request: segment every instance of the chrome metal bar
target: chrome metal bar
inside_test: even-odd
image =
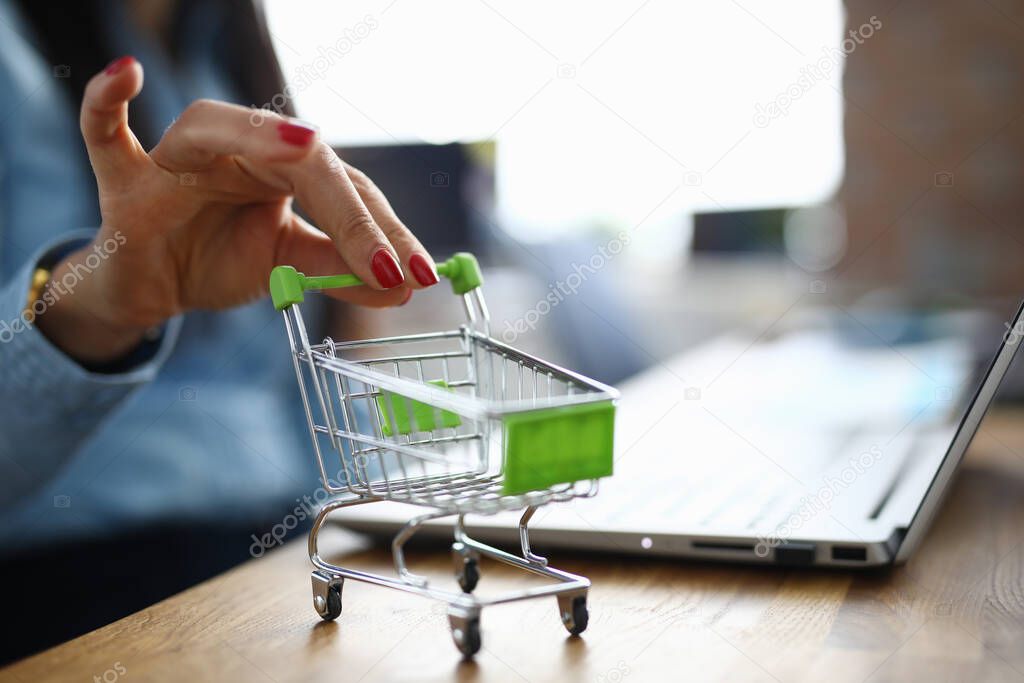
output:
[[[409,442],[403,445],[410,446],[415,446],[436,444],[443,443],[455,443],[465,441],[481,439],[481,434],[465,434],[447,437],[436,437],[429,439],[415,440]],[[373,446],[359,451],[363,454],[390,449],[390,445],[386,446]],[[338,429],[337,436],[347,438],[354,438],[350,436],[353,432]],[[314,427],[318,433],[328,433],[328,429],[321,426]]]
[[[529,561],[488,545],[470,537],[466,531],[464,525],[457,522],[455,526],[455,540],[487,556],[504,563],[524,569],[536,574],[558,580],[561,584],[541,587],[524,592],[529,592],[531,597],[538,597],[544,595],[554,595],[590,588],[591,582],[587,578],[544,565],[538,565]],[[482,605],[504,603],[522,599],[527,599],[521,594],[509,596],[501,596],[481,602]]]
[[[437,340],[456,338],[462,336],[461,330],[450,330],[439,332],[414,334],[386,337],[373,338],[364,340],[337,341],[336,345],[340,348],[355,349],[372,346],[386,346]]]
[[[531,552],[530,546],[528,524],[538,507],[530,506],[524,512],[519,523],[519,534],[522,553],[523,558],[529,562],[541,566],[547,566],[548,562],[547,558],[537,555]]]
[[[424,577],[410,572],[407,567],[404,554],[404,545],[416,532],[424,522],[453,514],[446,511],[428,513],[414,518],[407,523],[396,535],[392,542],[392,553],[396,572],[403,581],[419,587],[426,587],[429,581]]]
[[[470,386],[475,386],[474,382],[467,380],[455,380],[451,381],[445,380],[448,387],[452,388],[456,388]],[[375,398],[382,395],[382,392],[378,391],[371,391],[367,392],[357,392],[350,395],[351,398]]]
[[[293,305],[284,310],[284,315],[287,335],[292,350],[291,354],[302,401],[313,446],[317,461],[322,483],[330,490],[329,478],[327,474],[317,435],[314,428],[315,424],[302,369],[299,363],[297,337],[296,331],[293,327],[293,319],[296,326],[301,326],[301,319],[295,318],[298,308]],[[304,330],[300,338],[305,339]]]
[[[364,364],[369,365],[383,364],[399,362],[412,362],[422,360],[467,357],[468,354],[460,352],[437,352],[435,353],[413,354],[381,357],[363,361]]]

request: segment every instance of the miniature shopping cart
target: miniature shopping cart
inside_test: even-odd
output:
[[[475,257],[461,252],[437,267],[464,301],[468,322],[457,330],[359,341],[310,343],[300,310],[305,291],[358,285],[363,283],[353,275],[307,277],[288,266],[276,267],[269,284],[275,308],[283,311],[297,377],[323,485],[332,496],[322,507],[312,526],[309,539],[314,607],[323,620],[335,620],[342,611],[342,588],[345,577],[446,601],[454,642],[463,655],[472,656],[481,648],[480,613],[484,606],[543,596],[556,596],[562,621],[572,635],[586,630],[588,579],[552,568],[530,549],[528,522],[540,505],[596,495],[599,478],[611,475],[616,390],[528,355],[489,336],[489,316],[480,288],[482,278]],[[317,536],[329,514],[344,507],[386,500],[420,505],[431,510],[410,520],[395,537],[392,544],[396,578],[330,565],[318,552]],[[425,521],[447,516],[455,517],[453,551],[456,579],[463,592],[440,589],[407,569],[402,546]],[[553,584],[487,599],[474,596],[481,554],[557,581]],[[469,538],[464,523],[466,514],[485,515],[523,510],[519,525],[521,557]]]

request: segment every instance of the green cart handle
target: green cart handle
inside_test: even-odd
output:
[[[359,277],[349,274],[322,276],[307,276],[288,265],[282,265],[274,268],[271,273],[269,284],[271,296],[275,309],[281,311],[291,305],[304,302],[304,291],[338,288],[357,286],[365,284]],[[463,295],[481,286],[483,279],[477,259],[472,254],[460,251],[444,262],[437,264],[437,272],[450,280],[454,294]]]

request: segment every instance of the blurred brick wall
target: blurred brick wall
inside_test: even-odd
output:
[[[883,26],[848,55],[844,73],[846,170],[841,196],[847,218],[849,244],[838,274],[847,285],[901,285],[930,300],[973,304],[1024,298],[1024,38],[1024,0],[906,0],[886,1],[847,1],[847,31],[855,30],[875,15]]]

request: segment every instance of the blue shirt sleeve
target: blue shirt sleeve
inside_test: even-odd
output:
[[[168,322],[157,350],[148,360],[121,373],[101,374],[88,371],[56,347],[32,325],[26,324],[23,313],[33,272],[39,263],[56,251],[67,251],[92,233],[77,232],[43,246],[0,290],[0,403],[4,408],[0,413],[0,508],[9,506],[51,478],[102,423],[139,387],[153,378],[173,347],[181,322],[179,317]]]

